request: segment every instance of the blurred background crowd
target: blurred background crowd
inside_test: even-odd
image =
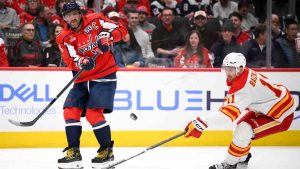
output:
[[[129,34],[120,42],[114,44],[112,49],[117,63],[120,67],[152,67],[163,68],[167,67],[186,68],[217,68],[221,66],[223,58],[230,52],[240,52],[244,54],[247,60],[247,66],[254,68],[266,68],[266,60],[267,26],[266,22],[267,10],[267,0],[75,0],[81,7],[83,16],[97,11],[110,19],[127,27]],[[0,0],[0,66],[21,67],[64,67],[55,38],[66,25],[61,14],[62,5],[72,0]],[[296,0],[272,0],[271,28],[272,32],[271,51],[271,68],[300,68],[300,39],[298,19],[300,15],[300,9],[296,9],[300,2]]]

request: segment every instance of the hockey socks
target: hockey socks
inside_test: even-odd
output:
[[[93,131],[101,148],[106,148],[110,147],[111,143],[111,132],[109,124],[104,120],[104,121],[99,122],[93,125],[92,124],[93,130]]]
[[[79,148],[80,144],[80,139],[82,132],[82,128],[81,123],[80,121],[72,120],[67,120],[66,123],[66,127],[65,125],[66,134],[69,148],[70,147],[75,147]]]

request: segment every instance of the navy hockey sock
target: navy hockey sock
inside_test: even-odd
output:
[[[70,147],[75,147],[79,148],[80,144],[80,139],[82,132],[82,127],[80,121],[72,120],[67,120],[66,123],[66,127],[65,125],[66,134],[69,148]]]
[[[104,120],[105,121],[102,121],[96,124],[92,125],[93,126],[93,130],[96,137],[101,148],[107,148],[111,146],[111,132],[109,124]]]

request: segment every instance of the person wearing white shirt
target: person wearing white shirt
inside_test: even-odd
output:
[[[134,33],[135,38],[136,38],[138,43],[140,46],[142,50],[142,54],[144,58],[153,58],[154,56],[154,54],[152,50],[150,40],[148,34],[139,26],[138,25],[138,21],[139,13],[136,11],[130,11],[128,14],[128,27],[132,29]]]

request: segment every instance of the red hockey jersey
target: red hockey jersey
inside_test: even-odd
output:
[[[116,23],[106,18],[102,15],[94,13],[94,14],[87,15],[82,17],[82,25],[81,29],[77,32],[69,29],[68,27],[64,28],[60,34],[56,39],[59,46],[62,57],[67,66],[73,70],[80,71],[76,64],[80,57],[93,57],[95,51],[99,51],[97,44],[97,39],[99,39],[99,33],[102,31],[109,31],[112,36],[112,41],[115,42],[122,40],[127,33],[127,29],[123,26]],[[109,50],[108,52],[98,55],[96,59],[96,64],[95,68],[89,71],[85,71],[79,76],[75,82],[76,83],[87,81],[93,79],[97,79],[108,75],[117,71],[118,67],[112,54]]]

